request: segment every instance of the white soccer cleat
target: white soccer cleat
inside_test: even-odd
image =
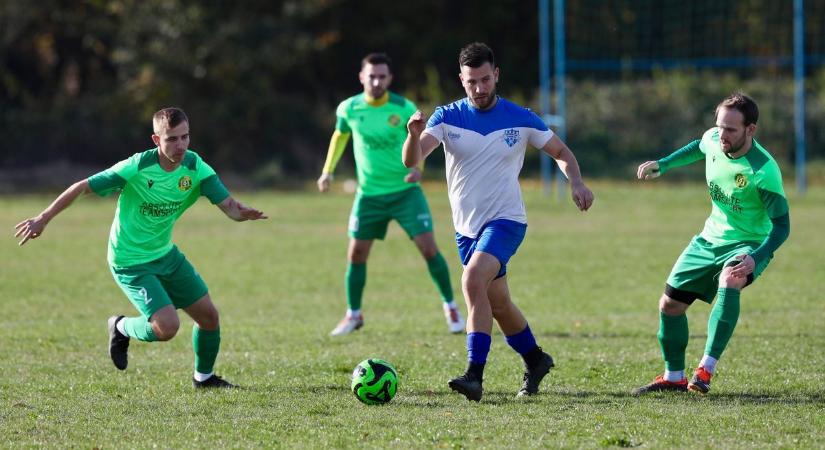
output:
[[[346,315],[330,333],[331,336],[340,336],[348,334],[353,332],[361,328],[364,323],[363,319],[363,315],[359,314],[358,316],[352,316]]]
[[[449,332],[454,334],[461,333],[465,331],[465,322],[458,309],[445,305],[443,309],[444,309],[444,313],[448,326]]]

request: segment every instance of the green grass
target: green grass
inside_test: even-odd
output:
[[[825,392],[822,387],[825,311],[821,293],[825,188],[812,188],[804,199],[791,194],[792,234],[758,282],[744,291],[740,321],[708,396],[657,395],[636,399],[627,393],[662,370],[657,341],[657,302],[672,264],[691,236],[700,230],[710,208],[703,186],[649,184],[595,184],[596,204],[586,215],[575,210],[570,201],[542,197],[534,186],[524,188],[530,224],[526,240],[509,266],[511,295],[526,314],[540,343],[558,362],[538,396],[522,402],[513,397],[521,383],[521,361],[495,332],[481,404],[471,404],[447,388],[446,380],[465,369],[464,336],[448,335],[434,287],[416,250],[395,224],[387,240],[373,246],[364,303],[366,327],[345,339],[330,339],[327,334],[344,312],[343,280],[347,217],[352,197],[346,194],[282,193],[239,194],[240,199],[269,213],[269,222],[235,224],[202,200],[177,225],[175,240],[206,280],[222,315],[223,345],[216,370],[245,389],[227,392],[194,392],[191,386],[191,320],[185,318],[179,335],[168,343],[132,343],[128,371],[116,371],[107,357],[106,317],[135,312],[110,277],[105,258],[107,235],[114,209],[113,201],[83,198],[51,223],[43,237],[19,249],[11,236],[14,223],[40,211],[52,198],[39,196],[0,197],[5,235],[0,250],[0,446],[65,448],[340,447],[398,448],[607,447],[821,447],[825,441]],[[375,355],[395,363],[400,375],[399,394],[386,406],[362,406],[349,391],[349,374],[358,361]],[[445,191],[437,185],[428,187],[439,244],[451,267],[456,294],[460,276]],[[689,312],[691,331],[687,365],[694,367],[704,347],[708,306],[698,302]]]

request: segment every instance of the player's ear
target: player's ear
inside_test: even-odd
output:
[[[757,125],[755,124],[751,124],[746,127],[746,133],[749,137],[753,137],[754,136],[757,129]]]
[[[160,136],[156,134],[152,134],[151,136],[153,143],[158,147],[161,139]]]

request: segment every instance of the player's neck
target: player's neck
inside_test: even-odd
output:
[[[180,166],[182,161],[172,161],[165,156],[162,152],[159,152],[159,164],[163,170],[168,172],[172,172]]]
[[[374,98],[369,95],[369,93],[364,93],[367,103],[373,106],[380,106],[388,102],[389,98],[389,92],[385,90],[384,94],[377,98]]]

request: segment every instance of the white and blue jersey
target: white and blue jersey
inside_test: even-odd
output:
[[[425,132],[444,144],[447,182],[455,229],[460,234],[474,239],[486,223],[498,219],[506,219],[526,224],[527,220],[518,179],[528,144],[537,148],[543,147],[554,134],[536,114],[529,110],[499,97],[491,110],[482,111],[472,106],[467,98],[437,108],[428,121]]]

